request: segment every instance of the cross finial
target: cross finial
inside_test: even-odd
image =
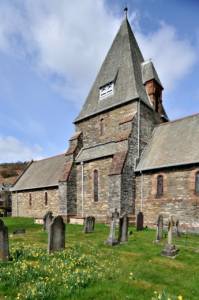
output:
[[[124,9],[125,15],[127,19],[128,9],[127,4]]]

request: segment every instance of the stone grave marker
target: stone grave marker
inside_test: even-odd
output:
[[[180,230],[179,226],[180,228],[179,224],[179,220],[178,218],[175,225],[176,229],[176,233],[177,237],[180,237],[181,236],[180,231]]]
[[[118,220],[119,218],[119,211],[118,213],[117,208],[115,208],[114,212],[112,214],[112,219],[114,219],[114,218]]]
[[[95,217],[91,216],[89,216],[85,218],[84,223],[84,233],[90,233],[94,232],[95,222]]]
[[[58,216],[54,218],[49,226],[48,235],[48,251],[49,253],[55,251],[63,250],[65,247],[65,224],[63,220],[62,216]]]
[[[129,214],[125,213],[120,217],[119,222],[119,237],[118,239],[120,243],[124,243],[128,241],[128,228],[129,220],[128,215]]]
[[[136,228],[138,232],[139,231],[143,230],[144,218],[144,216],[142,212],[139,212],[137,216]]]
[[[13,231],[14,236],[15,235],[20,234],[25,234],[26,232],[27,231],[23,228],[19,228],[21,229],[17,229]]]
[[[164,225],[163,220],[163,216],[161,215],[160,214],[157,221],[157,225],[156,238],[156,242],[159,242],[162,238],[163,240],[163,227]]]
[[[164,256],[166,256],[170,257],[175,258],[175,257],[179,250],[177,249],[176,248],[174,244],[173,246],[173,227],[175,224],[172,216],[170,216],[168,226],[168,242],[162,252],[163,257]]]
[[[43,220],[43,229],[48,231],[49,227],[49,226],[51,223],[53,219],[53,213],[50,211],[49,211],[44,215]]]
[[[116,237],[116,224],[118,223],[119,213],[118,214],[117,210],[116,208],[113,214],[112,212],[112,217],[111,221],[110,230],[109,236],[106,242],[105,243],[109,245],[113,246],[118,244],[118,239]]]
[[[4,225],[4,223],[0,218],[0,261],[7,261],[9,258],[9,245],[8,234],[8,230],[7,226]]]

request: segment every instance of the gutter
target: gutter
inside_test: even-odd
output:
[[[137,157],[139,160],[140,154],[140,118],[141,120],[140,115],[140,98],[139,100],[137,109],[138,113],[138,150]]]
[[[191,166],[195,164],[199,164],[199,161],[195,161],[197,162],[184,163],[178,164],[164,165],[156,167],[154,167],[143,169],[138,169],[136,170],[135,168],[135,173],[139,172],[141,173],[146,171],[150,171],[163,169],[167,168],[166,169],[174,167],[181,167],[190,165]]]

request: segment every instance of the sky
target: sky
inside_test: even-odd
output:
[[[68,146],[68,140],[73,134],[75,129],[73,123],[83,104],[100,67],[124,17],[123,8],[128,4],[128,18],[145,59],[152,59],[164,87],[163,102],[170,120],[176,119],[192,114],[199,113],[199,21],[198,17],[199,5],[198,0],[131,0],[127,1],[119,0],[25,0],[0,0],[0,162],[26,161],[56,155],[65,152]]]

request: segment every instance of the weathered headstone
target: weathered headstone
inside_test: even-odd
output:
[[[177,237],[180,237],[181,233],[180,235],[180,231],[179,226],[180,228],[179,224],[179,220],[177,219],[175,226],[176,226],[176,233]]]
[[[43,229],[48,231],[49,227],[49,226],[51,223],[53,219],[53,213],[50,211],[49,211],[44,215],[43,220]]]
[[[144,217],[142,212],[139,212],[137,216],[136,228],[138,232],[139,231],[143,230],[144,218]]]
[[[128,215],[129,214],[125,213],[120,217],[119,222],[119,239],[118,237],[119,242],[124,243],[128,241],[128,228],[129,220]]]
[[[110,227],[110,231],[109,236],[106,242],[105,243],[109,245],[113,246],[118,244],[118,239],[116,237],[116,225],[118,221],[119,215],[119,213],[118,213],[116,208],[113,214],[112,212],[112,218]]]
[[[63,220],[62,216],[59,216],[55,217],[49,226],[48,235],[48,251],[49,253],[54,251],[63,250],[65,247],[65,224]]]
[[[91,216],[89,216],[85,218],[84,223],[84,233],[90,233],[94,232],[95,222],[95,217]]]
[[[14,235],[19,234],[25,234],[26,232],[26,230],[22,228],[18,229],[17,229],[13,231],[13,233]]]
[[[114,212],[112,214],[112,219],[116,218],[114,219],[118,220],[119,218],[119,211],[118,213],[117,208],[115,208]]]
[[[168,242],[165,247],[163,251],[162,250],[162,255],[170,257],[175,257],[179,250],[177,248],[176,250],[175,244],[174,246],[172,242],[173,228],[174,224],[175,224],[172,215],[169,219],[168,228]]]
[[[156,242],[159,242],[162,238],[163,240],[163,224],[164,226],[163,221],[163,216],[161,215],[160,214],[157,221],[157,225],[156,238]]]
[[[3,261],[7,261],[9,258],[9,246],[8,233],[8,229],[4,224],[4,223],[0,218],[0,260]]]

